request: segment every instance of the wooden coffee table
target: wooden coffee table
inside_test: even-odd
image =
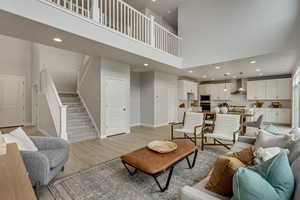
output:
[[[190,169],[194,167],[198,152],[198,148],[192,144],[181,142],[175,142],[178,147],[175,151],[169,153],[163,154],[155,152],[145,147],[125,155],[120,158],[125,167],[128,171],[131,176],[132,176],[138,172],[136,171],[140,171],[153,177],[162,193],[163,192],[168,189],[169,184],[173,173],[174,166],[182,160],[185,159],[187,160],[188,166]],[[169,174],[165,185],[163,188],[157,179],[157,177],[166,172],[169,169]],[[194,154],[193,160],[192,164],[190,163],[189,156]],[[134,170],[130,170],[128,166],[132,167]]]

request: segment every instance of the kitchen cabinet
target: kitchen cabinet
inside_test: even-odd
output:
[[[186,80],[179,80],[178,83],[178,96],[179,100],[188,100],[188,94],[191,94],[192,98],[192,100],[197,100],[198,94],[198,83]]]
[[[286,78],[284,79],[279,79],[267,80],[266,83],[266,99],[271,100],[286,100],[291,99],[291,89],[292,91],[291,84],[291,80],[290,78]]]
[[[266,81],[264,80],[260,80],[258,81],[248,81],[247,84],[247,97],[249,100],[253,100],[266,99]]]
[[[227,91],[224,91],[225,85],[225,84],[212,84],[210,90],[211,88],[211,99],[214,100],[218,101],[219,100],[229,100],[231,96],[231,85],[233,84],[229,83],[226,83],[226,84]]]
[[[284,79],[278,79],[277,82],[278,83],[277,88],[277,96],[278,98],[276,99],[283,100],[287,100],[291,99],[292,93],[292,82],[291,78],[288,78]]]
[[[264,115],[263,122],[269,123],[280,124],[287,124],[287,125],[291,124],[291,109],[287,108],[256,108],[254,114],[254,120],[257,120],[260,115]]]
[[[247,99],[250,100],[287,100],[291,99],[291,89],[292,91],[291,84],[291,79],[289,78],[286,78],[282,79],[272,79],[268,80],[250,81],[247,82]]]
[[[199,95],[211,95],[211,84],[202,84],[204,85],[199,85]]]

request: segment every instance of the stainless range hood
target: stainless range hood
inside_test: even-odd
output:
[[[231,81],[233,82],[233,88],[234,88],[232,93],[230,94],[234,95],[238,95],[238,94],[242,95],[246,95],[246,88],[245,79],[240,78],[240,79],[235,80]]]

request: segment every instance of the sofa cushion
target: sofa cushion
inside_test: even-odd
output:
[[[296,159],[291,166],[295,179],[295,188],[293,196],[293,198],[291,199],[295,200],[299,200],[300,194],[300,157]]]
[[[64,162],[66,158],[66,154],[64,149],[56,149],[54,150],[45,150],[39,151],[39,152],[47,157],[49,162],[50,168],[51,169],[52,169],[58,166],[63,162]]]
[[[292,142],[288,145],[287,149],[288,148],[290,153],[289,154],[289,160],[291,164],[299,157],[300,157],[300,140],[297,140]]]
[[[268,147],[275,147],[286,148],[293,138],[292,135],[286,134],[288,135],[281,136],[277,136],[267,132],[263,130],[259,130],[256,138],[255,147],[257,149],[261,147],[265,148]]]
[[[239,168],[234,176],[233,185],[233,189],[234,195],[233,200],[246,200],[261,199],[284,200],[290,200],[292,196],[294,189],[294,177],[291,169],[289,163],[286,153],[282,152],[275,157],[261,164],[248,168]]]
[[[202,199],[205,200],[214,199],[223,200],[229,200],[230,198],[223,196],[213,192],[206,189],[205,187],[207,184],[210,178],[210,176],[207,176],[206,178],[201,181],[197,184],[193,186],[193,188],[199,191],[201,195],[200,197],[197,198],[197,200],[202,198],[199,198],[202,197],[206,197]]]

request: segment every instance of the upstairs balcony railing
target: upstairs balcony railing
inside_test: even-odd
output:
[[[144,14],[134,8],[121,0],[39,0],[42,1],[47,2],[59,7],[70,11],[80,16],[96,22],[104,26],[122,34],[133,39],[144,43],[145,44],[169,54],[180,57],[181,55],[181,43],[182,39],[161,25],[154,21],[154,17],[148,17]]]

